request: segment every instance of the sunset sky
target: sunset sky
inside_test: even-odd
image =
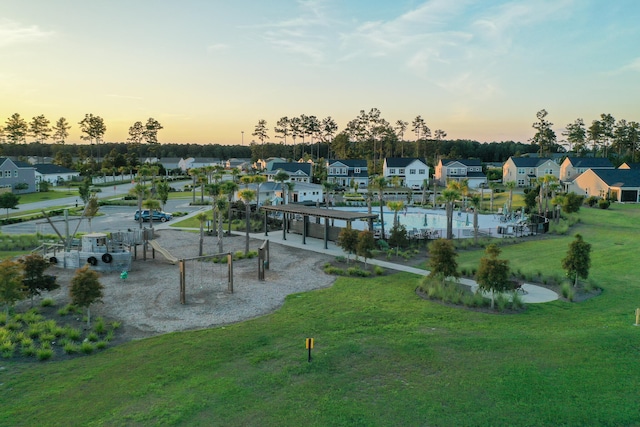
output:
[[[341,129],[362,110],[378,108],[390,123],[422,116],[431,130],[444,129],[450,139],[466,138],[480,141],[527,140],[535,134],[531,126],[538,110],[545,108],[560,140],[563,127],[580,116],[588,124],[602,113],[611,113],[615,118],[640,121],[640,3],[635,0],[529,0],[523,1],[473,0],[267,0],[173,0],[0,0],[0,127],[13,112],[28,120],[43,113],[52,123],[63,116],[73,125],[69,142],[80,141],[78,123],[86,113],[102,116],[107,127],[105,142],[125,141],[132,123],[154,117],[165,127],[158,134],[159,142],[240,144],[244,130],[244,144],[250,143],[257,120],[266,119],[274,143],[273,127],[281,116],[315,115],[320,119],[332,115]]]

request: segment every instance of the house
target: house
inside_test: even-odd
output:
[[[36,183],[45,182],[56,185],[62,185],[63,183],[72,181],[80,176],[79,172],[65,167],[53,164],[34,164],[35,172],[35,177]]]
[[[11,188],[12,192],[16,194],[32,193],[37,191],[35,173],[35,167],[25,162],[15,160],[15,161],[8,158],[0,158],[0,187]]]
[[[344,159],[342,160],[331,160],[326,163],[327,171],[327,181],[346,188],[356,186],[361,189],[367,189],[369,182],[367,161],[358,159]]]
[[[289,176],[289,182],[297,182],[310,183],[312,176],[312,164],[308,163],[288,162],[276,162],[272,164],[272,169],[265,172],[268,181],[273,181],[276,174],[280,171],[286,172]]]
[[[424,159],[414,158],[386,158],[383,165],[383,175],[387,180],[391,181],[395,179],[399,180],[400,185],[416,189],[421,188],[424,184],[428,185],[429,175],[429,168]]]
[[[511,157],[503,164],[503,184],[510,182],[516,182],[517,187],[529,187],[535,184],[536,180],[546,175],[552,175],[559,179],[560,165],[550,158],[522,157]]]
[[[567,190],[580,195],[584,195],[588,197],[593,196],[601,198],[610,198],[619,202],[631,202],[635,203],[640,202],[640,170],[636,169],[588,169],[573,180]]]
[[[606,158],[576,157],[566,157],[560,166],[560,172],[559,179],[563,182],[573,181],[577,176],[589,169],[614,169],[613,164]]]
[[[274,163],[283,163],[287,162],[287,159],[279,157],[270,157],[266,159],[260,159],[256,161],[253,165],[254,169],[259,170],[271,170],[273,166]]]
[[[294,182],[290,194],[288,192],[286,188],[287,184],[273,181],[268,181],[259,185],[259,198],[258,202],[260,206],[268,202],[274,204],[283,203],[283,191],[292,203],[318,203],[323,201],[323,186],[316,184],[311,184],[303,182]],[[239,200],[238,192],[246,188],[256,191],[258,191],[258,184],[252,183],[246,186],[242,185],[234,194],[234,200]]]
[[[625,162],[619,166],[618,169],[640,169],[640,163],[637,163]]]
[[[241,170],[247,171],[251,169],[251,159],[245,158],[231,158],[224,162],[223,161],[223,166],[227,169],[233,169],[237,168]]]
[[[449,180],[461,181],[466,179],[470,189],[487,186],[487,178],[482,169],[482,165],[480,159],[440,159],[435,168],[435,178],[441,186],[445,186]]]

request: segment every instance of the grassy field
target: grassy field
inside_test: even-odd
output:
[[[640,222],[639,207],[614,205],[611,210],[582,209],[581,223],[569,232],[579,232],[593,245],[591,279],[604,289],[600,296],[581,303],[556,302],[530,306],[525,313],[514,315],[484,314],[425,301],[416,296],[417,276],[402,274],[370,279],[339,278],[331,289],[290,296],[279,312],[239,324],[207,330],[169,334],[116,347],[98,355],[62,362],[22,364],[0,360],[0,425],[236,425],[261,426],[392,425],[504,425],[517,426],[640,425],[636,393],[640,376],[639,329],[634,327],[634,309],[640,305],[639,266],[636,249]],[[503,256],[509,258],[513,269],[561,273],[560,262],[573,236],[568,235],[503,247]],[[464,251],[459,258],[461,266],[475,266],[483,251]],[[315,337],[312,363],[308,363],[303,339]]]

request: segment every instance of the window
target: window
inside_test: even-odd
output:
[[[5,170],[4,173],[4,177],[9,178],[11,177],[11,171],[9,170]]]
[[[418,172],[420,175],[424,175],[425,173],[425,169],[419,169]]]
[[[415,175],[416,173],[416,169],[410,169],[409,172],[410,175]]]
[[[389,170],[389,174],[395,174],[395,170],[394,168],[390,168]]]
[[[14,170],[14,175],[13,173],[14,177],[18,177],[18,170]]]
[[[361,172],[361,168],[354,168],[354,173],[356,174],[360,174]]]
[[[329,173],[331,175],[335,175],[335,168],[333,167],[331,167]]]
[[[402,175],[406,174],[405,173],[405,169],[404,168],[400,168],[399,170],[399,174]]]
[[[524,186],[525,184],[525,180],[523,179],[519,179],[517,183],[518,186]]]
[[[523,174],[521,175],[525,174],[525,169],[523,168],[518,168],[518,172],[516,173],[521,174]]]

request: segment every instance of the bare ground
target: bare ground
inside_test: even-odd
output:
[[[101,316],[108,320],[120,321],[122,326],[117,333],[116,343],[177,331],[194,330],[238,322],[269,313],[282,306],[287,295],[330,286],[336,278],[322,273],[322,265],[331,259],[329,256],[271,243],[269,268],[266,272],[265,281],[258,281],[258,258],[235,261],[233,265],[233,293],[228,292],[227,265],[223,263],[189,261],[187,265],[186,305],[180,304],[179,281],[179,266],[171,264],[157,251],[153,260],[150,248],[145,261],[140,248],[126,279],[121,279],[119,273],[106,273],[101,275],[100,280],[104,287],[103,303],[92,304],[92,317]],[[198,256],[199,234],[172,230],[158,231],[158,243],[178,259]],[[52,268],[47,273],[57,275],[61,288],[42,297],[53,298],[58,306],[68,303],[69,283],[75,271]],[[246,238],[241,236],[224,237],[224,252],[244,251]],[[204,254],[213,254],[217,252],[217,236],[204,236]],[[250,248],[256,252],[262,240],[251,240]]]

